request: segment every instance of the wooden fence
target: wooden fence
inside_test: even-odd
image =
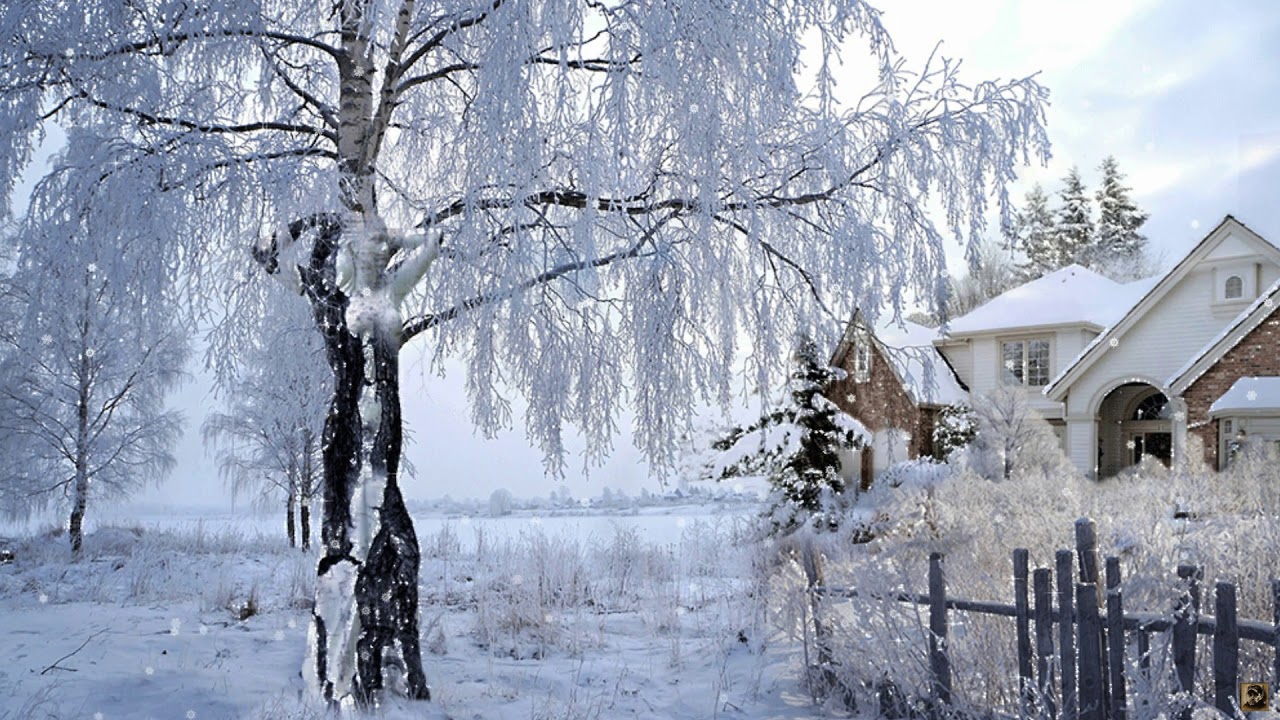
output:
[[[1108,557],[1100,575],[1095,524],[1087,518],[1075,523],[1076,550],[1057,550],[1054,568],[1037,568],[1029,572],[1029,552],[1025,549],[1013,550],[1014,605],[947,598],[943,555],[934,552],[930,557],[927,595],[899,593],[892,600],[928,606],[930,684],[935,708],[951,704],[952,670],[948,647],[948,612],[957,611],[1015,618],[1019,685],[1023,716],[1065,720],[1126,720],[1129,714],[1125,668],[1127,646],[1136,639],[1138,668],[1149,669],[1151,633],[1171,631],[1174,671],[1177,687],[1183,692],[1194,693],[1197,635],[1212,636],[1213,705],[1230,716],[1238,713],[1239,641],[1248,640],[1269,645],[1273,651],[1272,687],[1280,687],[1280,580],[1272,580],[1273,618],[1270,622],[1237,618],[1236,585],[1228,582],[1215,583],[1213,616],[1201,612],[1202,567],[1180,566],[1176,570],[1184,591],[1169,614],[1124,612],[1119,558]],[[858,597],[857,589],[819,587],[814,590],[827,596]],[[1189,703],[1180,717],[1190,718]],[[1266,678],[1245,678],[1262,683]],[[1079,579],[1072,576],[1078,564]]]

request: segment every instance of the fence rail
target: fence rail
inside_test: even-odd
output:
[[[1202,567],[1184,565],[1176,569],[1183,591],[1170,613],[1125,612],[1119,558],[1105,557],[1104,576],[1100,578],[1095,524],[1085,517],[1075,523],[1076,550],[1058,550],[1053,568],[1029,568],[1029,551],[1020,548],[1013,551],[1014,604],[1007,604],[947,597],[943,555],[934,552],[929,558],[928,593],[872,593],[853,588],[819,586],[813,591],[829,597],[887,600],[929,606],[929,658],[931,698],[939,709],[951,702],[951,660],[947,651],[948,613],[954,611],[1015,618],[1019,684],[1023,716],[1071,720],[1126,720],[1129,711],[1125,669],[1128,640],[1136,640],[1139,668],[1149,669],[1151,633],[1171,632],[1174,673],[1179,690],[1193,693],[1196,664],[1196,638],[1201,635],[1212,637],[1213,706],[1232,715],[1240,711],[1236,703],[1239,675],[1239,641],[1246,640],[1271,646],[1274,656],[1271,681],[1280,688],[1280,580],[1272,580],[1270,590],[1274,608],[1272,622],[1237,617],[1236,584],[1225,582],[1214,583],[1213,616],[1201,612]],[[1190,706],[1180,716],[1190,718]]]

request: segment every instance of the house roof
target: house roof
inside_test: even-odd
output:
[[[1066,389],[1102,356],[1101,348],[1113,338],[1118,338],[1134,325],[1201,261],[1229,235],[1236,234],[1251,241],[1261,251],[1271,255],[1273,260],[1280,264],[1280,250],[1229,214],[1180,260],[1171,271],[1160,277],[1123,286],[1141,290],[1142,283],[1157,282],[1135,302],[1129,303],[1119,321],[1109,325],[1105,331],[1100,334],[1065,368],[1044,388],[1043,393],[1048,399],[1061,401]]]
[[[1260,414],[1280,414],[1280,377],[1241,377],[1219,398],[1210,406],[1209,413],[1211,417],[1217,415]]]
[[[1232,320],[1226,327],[1195,354],[1166,381],[1166,386],[1171,393],[1179,395],[1189,387],[1205,372],[1214,365],[1229,351],[1254,329],[1273,313],[1277,304],[1280,300],[1277,296],[1280,292],[1280,279],[1260,294],[1258,298]]]
[[[1123,285],[1077,264],[1072,264],[1007,291],[961,317],[953,319],[946,327],[946,337],[966,336],[1027,327],[1056,326],[1071,324],[1090,326],[1100,330],[1114,323],[1132,303],[1138,290],[1133,284]]]
[[[969,399],[967,388],[959,381],[953,369],[934,345],[938,330],[904,320],[883,319],[874,326],[872,334],[889,364],[913,402],[920,405],[966,404]],[[852,346],[856,326],[868,324],[861,310],[856,310],[832,358],[831,365],[841,365]]]

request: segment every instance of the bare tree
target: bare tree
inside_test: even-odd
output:
[[[181,415],[164,409],[164,396],[178,384],[188,352],[185,334],[174,321],[168,276],[159,268],[149,239],[116,222],[87,186],[96,180],[96,162],[88,163],[95,174],[86,176],[80,163],[89,159],[90,149],[77,142],[70,147],[54,173],[36,189],[32,218],[18,234],[16,268],[0,285],[10,321],[0,336],[0,435],[7,439],[0,457],[0,484],[7,487],[3,510],[14,517],[52,506],[68,512],[71,549],[78,554],[82,549],[84,519],[90,502],[125,496],[164,477],[174,464],[170,449],[181,433]]]
[[[272,506],[283,498],[286,509],[286,530],[291,546],[296,546],[295,511],[300,522],[301,546],[307,550],[311,544],[311,506],[321,487],[321,445],[325,413],[331,394],[331,373],[323,359],[324,345],[312,328],[307,306],[277,296],[267,301],[274,311],[261,317],[255,344],[243,350],[242,372],[228,383],[225,411],[208,414],[201,431],[207,444],[216,449],[220,474],[235,494],[252,493],[259,505]],[[273,294],[282,295],[284,291],[275,287]]]
[[[784,375],[789,339],[800,326],[834,336],[853,308],[940,289],[946,236],[977,239],[993,194],[1008,220],[1006,187],[1019,163],[1047,157],[1043,88],[1031,78],[965,85],[957,64],[936,56],[913,68],[898,57],[877,11],[860,0],[725,5],[719,0],[532,0],[334,0],[206,0],[93,3],[53,0],[19,5],[0,15],[0,190],[11,188],[43,121],[97,125],[133,158],[102,170],[108,176],[135,165],[152,170],[150,183],[118,196],[122,208],[161,208],[171,216],[165,240],[182,248],[196,296],[239,291],[248,284],[241,248],[254,237],[260,266],[302,289],[324,341],[334,383],[323,436],[324,491],[323,542],[305,675],[314,692],[336,703],[373,701],[384,686],[384,666],[403,658],[410,696],[427,697],[417,626],[419,549],[399,488],[401,441],[399,350],[417,337],[466,359],[474,423],[489,434],[514,422],[502,388],[515,387],[530,401],[523,423],[553,473],[564,468],[566,422],[584,430],[595,461],[610,448],[622,399],[636,403],[635,441],[659,469],[673,463],[697,399],[729,403],[738,338],[750,336],[752,381],[765,387]],[[865,42],[876,82],[859,95],[835,90],[834,60],[843,43]],[[215,362],[233,362],[251,324],[237,318],[220,326]],[[801,38],[814,38],[816,69],[802,83]],[[946,213],[945,231],[923,211],[928,205]]]

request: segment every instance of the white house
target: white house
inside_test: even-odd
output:
[[[1009,291],[944,327],[933,343],[973,394],[979,395],[1001,384],[1022,386],[1035,396],[1034,404],[1054,426],[1071,461],[1094,477],[1106,477],[1150,454],[1167,462],[1186,453],[1189,436],[1201,438],[1205,459],[1218,466],[1228,442],[1241,433],[1280,441],[1280,349],[1280,318],[1271,315],[1280,298],[1280,250],[1229,215],[1165,276],[1121,285],[1079,266],[1070,266]],[[1231,391],[1242,378],[1252,379]]]

